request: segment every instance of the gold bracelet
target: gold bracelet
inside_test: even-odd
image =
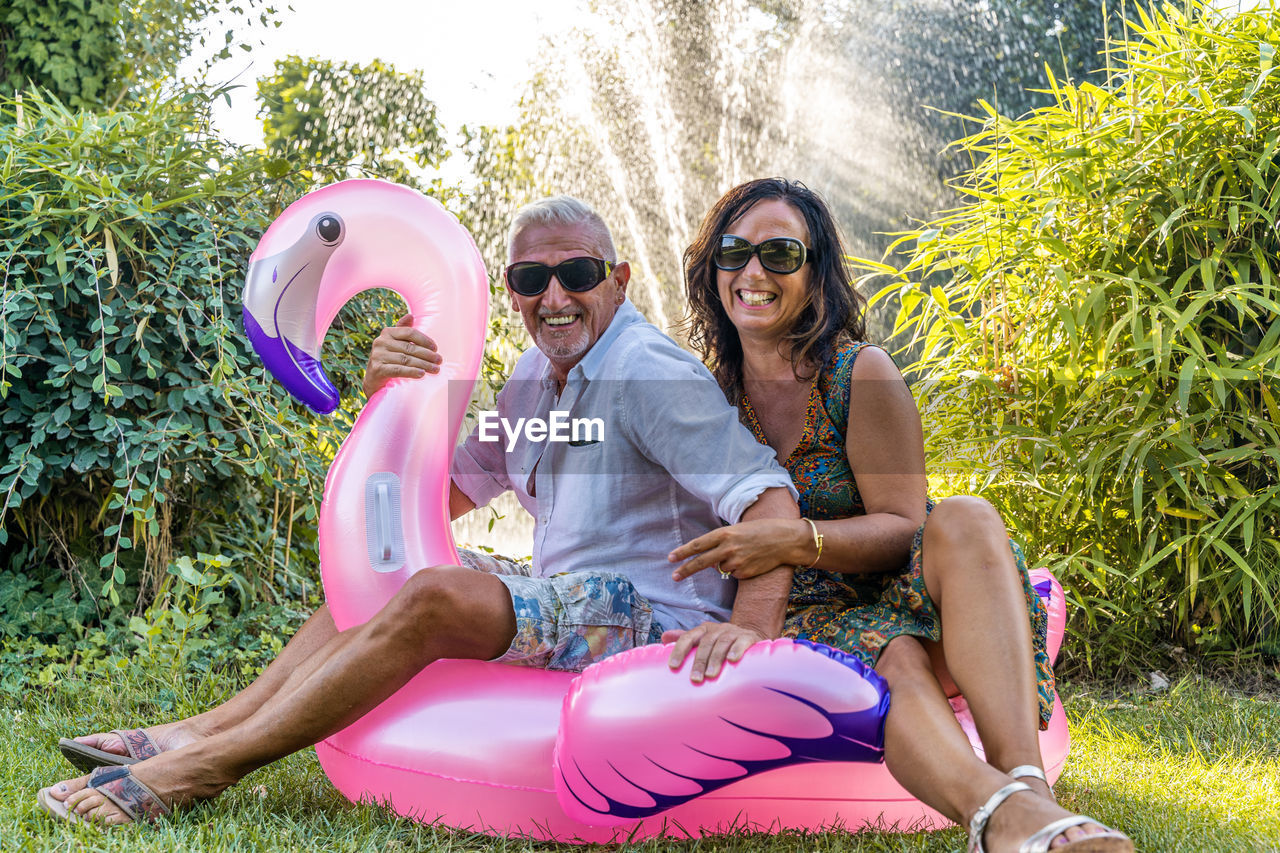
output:
[[[811,564],[804,568],[811,568],[817,564],[821,557],[824,539],[823,534],[819,533],[814,521],[806,517],[801,519],[810,525],[814,538],[814,543],[817,550],[817,554]]]

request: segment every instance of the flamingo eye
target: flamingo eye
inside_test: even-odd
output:
[[[319,219],[316,226],[317,233],[321,240],[327,245],[334,245],[339,242],[342,236],[342,222],[337,216],[330,214],[325,214]]]

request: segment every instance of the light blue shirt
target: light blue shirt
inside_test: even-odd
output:
[[[708,569],[676,584],[670,577],[675,566],[665,558],[672,549],[725,523],[735,523],[765,489],[785,486],[795,498],[796,490],[770,448],[755,441],[704,365],[643,318],[628,299],[619,307],[608,328],[568,375],[563,393],[557,395],[549,361],[536,347],[524,352],[497,400],[497,413],[507,428],[490,423],[483,435],[479,425],[454,453],[452,481],[480,508],[509,488],[535,519],[533,561],[536,576],[585,571],[623,572],[653,606],[657,620],[666,628],[690,628],[708,619],[725,621],[730,615],[736,585]],[[512,439],[508,438],[519,418],[537,418],[552,424],[552,411],[568,412],[559,418],[565,437],[574,438],[567,419],[600,419],[595,429],[579,428],[576,441],[532,440],[524,428]]]

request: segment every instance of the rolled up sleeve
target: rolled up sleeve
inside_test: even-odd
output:
[[[793,498],[799,497],[786,470],[778,464],[773,449],[758,442],[739,418],[706,368],[674,345],[657,352],[651,346],[643,352],[654,376],[664,376],[663,380],[630,379],[620,384],[617,403],[625,427],[645,454],[663,467],[685,489],[706,501],[725,523],[736,523],[764,490],[776,487],[786,488]]]
[[[483,443],[476,440],[474,431],[464,443],[455,449],[450,472],[452,481],[478,508],[486,505],[509,488],[504,468],[490,469],[486,465],[490,455],[488,448],[495,447],[497,443]]]

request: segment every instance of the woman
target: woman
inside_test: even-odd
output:
[[[693,342],[758,440],[773,447],[800,492],[801,520],[758,520],[719,529],[673,551],[677,578],[713,566],[742,580],[784,565],[797,566],[782,634],[820,641],[857,655],[886,679],[892,698],[884,732],[887,768],[908,791],[961,825],[970,825],[970,850],[1131,851],[1128,837],[1058,807],[1040,765],[1037,728],[1046,724],[1052,709],[1053,678],[1045,648],[1046,613],[1030,586],[1021,552],[1010,543],[998,513],[979,497],[952,497],[933,507],[926,496],[922,426],[913,398],[886,352],[865,345],[860,299],[852,288],[837,228],[823,200],[802,185],[768,178],[736,186],[711,209],[685,259]],[[946,698],[963,691],[984,744],[987,762],[976,757]]]

